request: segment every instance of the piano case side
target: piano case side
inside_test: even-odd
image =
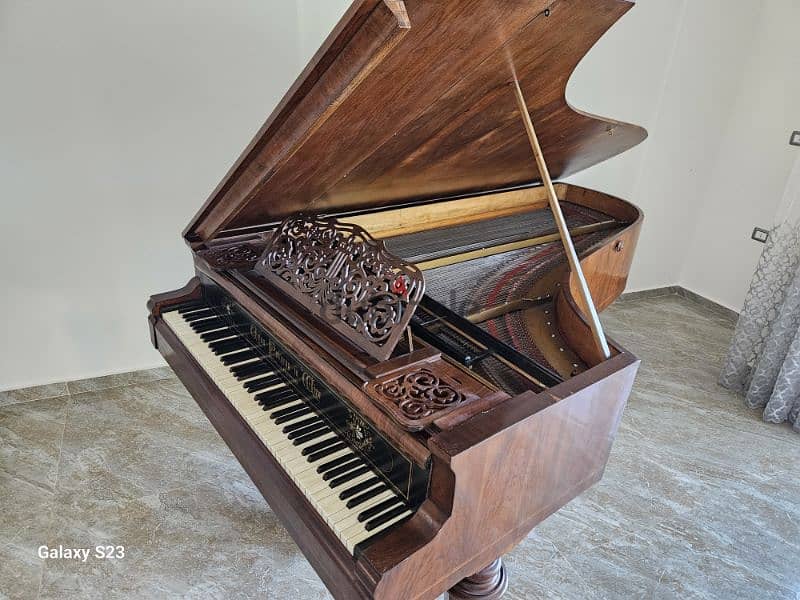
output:
[[[523,394],[432,439],[429,444],[437,462],[447,463],[454,477],[449,515],[433,537],[423,542],[420,532],[433,511],[424,504],[420,514],[370,547],[359,561],[360,576],[376,585],[375,598],[421,599],[435,597],[512,549],[539,523],[601,479],[610,451],[639,363],[632,354],[623,353],[541,394]],[[431,489],[437,488],[435,469]]]

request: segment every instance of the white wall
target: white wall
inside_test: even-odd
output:
[[[708,175],[712,171],[727,121],[730,99],[737,88],[740,75],[738,67],[748,51],[752,21],[757,18],[757,8],[751,3],[732,3],[727,0],[706,0],[690,3],[684,13],[675,43],[675,50],[665,72],[663,93],[657,118],[651,127],[651,135],[631,199],[645,209],[646,221],[641,240],[641,253],[637,255],[631,274],[631,289],[644,289],[680,283],[679,275],[687,258],[697,210],[705,200],[703,193]]]
[[[634,290],[674,284],[678,267],[663,259],[664,236],[671,229],[667,223],[674,218],[674,205],[657,196],[639,193],[645,165],[653,165],[652,153],[662,145],[667,152],[672,148],[672,140],[665,140],[658,126],[668,92],[667,77],[674,62],[687,1],[640,0],[598,43],[578,66],[567,87],[567,100],[575,107],[588,112],[641,125],[648,130],[649,138],[635,148],[570,178],[576,184],[606,192],[633,202],[645,212],[645,221],[628,287]],[[648,178],[656,175],[648,172]]]
[[[226,4],[209,1],[112,3],[101,0],[74,0],[70,2],[6,0],[0,6],[0,265],[5,290],[0,299],[5,345],[0,358],[0,389],[142,368],[161,363],[147,336],[144,304],[149,294],[181,286],[191,274],[191,262],[179,234],[347,7],[350,0],[242,0]],[[682,284],[736,309],[740,304],[760,248],[747,237],[754,223],[770,224],[796,150],[787,146],[789,130],[799,128],[797,55],[790,41],[799,8],[794,0],[746,3],[711,0],[643,0],[590,52],[570,82],[568,98],[577,108],[646,126],[651,138],[635,150],[572,177],[577,183],[619,195],[642,206],[647,216],[628,289]]]
[[[753,226],[771,227],[793,161],[799,152],[787,144],[790,132],[800,126],[800,80],[800,54],[796,50],[792,33],[800,21],[800,5],[794,0],[774,0],[758,3],[735,3],[724,0],[701,0],[674,2],[639,0],[635,8],[603,39],[576,71],[568,91],[572,104],[590,111],[642,124],[649,129],[650,137],[641,147],[572,177],[576,183],[615,193],[638,204],[645,212],[645,222],[628,284],[629,291],[679,284],[735,310],[740,309],[762,246],[749,239]]]
[[[800,149],[787,144],[792,130],[800,129],[800,54],[796,46],[797,27],[800,22],[800,4],[795,0],[770,0],[759,5],[746,51],[735,74],[735,87],[729,97],[719,99],[727,109],[725,126],[705,183],[697,192],[700,197],[693,203],[696,211],[691,215],[696,227],[679,278],[681,285],[736,310],[740,309],[752,274],[763,246],[750,240],[753,226],[771,227],[773,223],[794,162],[800,158]]]
[[[296,6],[279,0],[238,0],[234,6],[212,0],[112,2],[101,0],[4,0],[0,5],[0,263],[3,291],[0,297],[4,344],[0,359],[0,389],[90,376],[163,364],[150,345],[144,304],[151,293],[177,288],[191,277],[191,260],[179,234],[272,109],[301,68],[296,51]]]
[[[296,0],[298,13],[298,49],[301,62],[305,65],[309,61],[344,13],[351,4],[351,0]]]

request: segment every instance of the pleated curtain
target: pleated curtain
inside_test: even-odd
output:
[[[744,394],[746,404],[750,407],[763,409],[763,420],[774,423],[789,422],[800,433],[800,225],[797,218],[790,217],[800,196],[800,159],[796,164],[784,197],[781,221],[772,228],[761,255],[738,321],[720,378],[720,383],[726,387]]]

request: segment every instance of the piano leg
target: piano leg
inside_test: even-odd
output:
[[[506,591],[508,584],[507,575],[500,557],[489,565],[473,575],[462,580],[447,592],[449,600],[498,600]]]

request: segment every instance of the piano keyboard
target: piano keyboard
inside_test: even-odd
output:
[[[412,514],[403,498],[390,488],[368,463],[362,459],[316,410],[297,393],[288,380],[243,337],[237,333],[236,323],[222,317],[213,308],[197,303],[163,313],[162,318],[168,325],[251,428],[352,555],[356,547]]]

